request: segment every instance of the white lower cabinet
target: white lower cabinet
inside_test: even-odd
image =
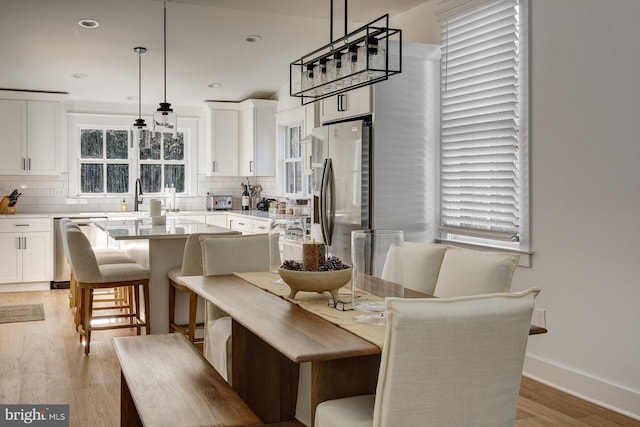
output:
[[[226,227],[234,230],[242,232],[242,234],[260,234],[269,232],[269,220],[261,218],[253,217],[246,215],[241,215],[227,214],[227,223]]]
[[[53,280],[53,253],[51,219],[31,220],[2,219],[0,223],[0,283],[13,283],[46,282]]]
[[[225,214],[209,214],[211,215],[207,215],[206,222],[208,224],[221,227],[227,227],[227,215]]]

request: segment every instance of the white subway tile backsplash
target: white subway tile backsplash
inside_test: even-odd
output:
[[[84,203],[65,203],[69,193],[68,173],[54,176],[0,176],[0,198],[5,195],[9,195],[15,188],[22,193],[15,210],[19,213],[57,213],[104,212],[119,211],[122,198],[126,200],[130,210],[133,210],[133,196],[102,198],[98,199],[94,198],[79,199]],[[197,180],[196,197],[176,197],[176,206],[182,210],[206,210],[206,193],[212,193],[216,195],[230,195],[234,197],[234,205],[240,206],[240,198],[242,191],[241,184],[248,182],[246,177],[210,177],[203,175],[198,175]],[[277,185],[275,177],[250,177],[249,181],[252,186],[257,185],[262,186],[261,197],[275,197]],[[142,210],[148,210],[148,203],[144,202]]]

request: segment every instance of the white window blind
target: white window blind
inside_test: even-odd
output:
[[[523,185],[523,175],[528,169],[523,167],[524,155],[526,109],[525,105],[526,93],[526,55],[522,55],[521,0],[501,0],[488,2],[463,13],[449,17],[442,22],[441,127],[441,230],[446,236],[455,235],[478,237],[485,239],[519,242],[522,229],[522,198],[527,187]]]

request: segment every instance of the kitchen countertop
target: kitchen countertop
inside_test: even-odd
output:
[[[114,240],[157,239],[161,239],[184,238],[193,233],[214,233],[225,234],[231,232],[227,228],[216,226],[182,218],[166,218],[166,225],[153,225],[151,218],[141,218],[139,219],[134,219],[95,221],[96,225],[111,236]]]

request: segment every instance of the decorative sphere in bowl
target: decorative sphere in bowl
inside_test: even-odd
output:
[[[334,299],[338,301],[338,290],[343,286],[348,283],[351,278],[352,267],[339,270],[318,271],[292,270],[279,268],[279,273],[284,282],[291,288],[289,298],[294,298],[298,291],[318,292],[329,291]]]

